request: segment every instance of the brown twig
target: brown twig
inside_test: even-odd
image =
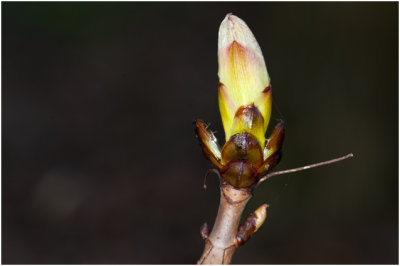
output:
[[[242,212],[251,196],[251,193],[249,189],[237,189],[228,184],[221,184],[221,191],[220,204],[216,220],[209,236],[205,240],[205,247],[201,257],[197,263],[200,264],[229,264],[236,249],[235,242],[238,228]]]
[[[285,170],[273,172],[266,175],[259,180],[258,185],[260,184],[269,178],[276,175],[280,175],[290,173],[292,173],[305,170],[316,167],[330,164],[344,160],[348,158],[353,157],[353,154],[351,153],[344,156],[330,160],[313,164],[296,168],[292,169]]]
[[[220,178],[221,184],[220,190],[221,190],[220,204],[216,220],[211,232],[209,235],[209,227],[205,224],[202,226],[200,234],[205,241],[205,247],[202,255],[197,264],[229,264],[236,249],[241,243],[241,234],[237,240],[239,222],[243,211],[248,201],[252,195],[252,189],[242,189],[236,188],[224,182],[217,170],[206,173],[214,172],[218,174]],[[354,156],[352,153],[345,156],[330,160],[297,168],[274,172],[268,174],[260,179],[257,186],[264,181],[273,176],[283,174],[296,172],[304,170],[337,162]],[[257,230],[254,228],[249,228],[254,230],[250,232],[245,232],[244,234],[248,239],[249,235]]]

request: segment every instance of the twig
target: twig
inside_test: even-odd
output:
[[[270,173],[261,178],[258,183],[259,184],[263,182],[269,178],[276,175],[280,175],[290,173],[292,173],[305,170],[312,168],[330,164],[344,160],[348,158],[353,157],[353,154],[351,153],[344,156],[330,160],[313,164],[296,168],[292,169],[285,170],[273,172]]]
[[[236,238],[238,226],[240,221],[241,215],[248,201],[251,197],[251,193],[249,189],[237,189],[227,184],[221,184],[220,191],[221,189],[220,204],[216,220],[212,229],[212,231],[208,236],[208,226],[203,225],[200,232],[202,237],[205,241],[205,247],[202,255],[197,264],[229,264],[236,249]]]
[[[252,189],[237,189],[223,182],[223,179],[217,170],[213,169],[208,171],[205,177],[211,172],[218,174],[221,182],[221,193],[220,204],[216,220],[211,233],[209,233],[208,225],[204,224],[201,229],[201,235],[205,242],[205,247],[202,255],[197,264],[229,264],[236,249],[240,244],[238,244],[237,231],[242,212],[251,196]],[[272,176],[296,172],[312,168],[337,162],[354,156],[351,152],[350,154],[334,159],[297,168],[273,172],[261,178],[257,184],[257,186]],[[204,186],[206,189],[206,178],[204,181]],[[251,230],[256,228],[251,228],[248,226]]]

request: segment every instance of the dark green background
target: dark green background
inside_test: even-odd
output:
[[[210,178],[207,192],[202,189],[203,176],[210,165],[203,157],[193,132],[192,118],[201,118],[210,123],[222,144],[223,134],[217,103],[217,31],[226,13],[231,12],[245,20],[255,35],[263,51],[273,85],[274,110],[268,133],[280,117],[286,121],[286,136],[283,159],[277,169],[285,169],[334,158],[353,151],[355,157],[344,162],[290,175],[274,177],[259,188],[245,211],[246,215],[263,203],[270,203],[267,222],[234,256],[233,263],[291,264],[398,263],[398,4],[393,2],[379,3],[116,3],[18,3],[2,2],[2,263],[97,263],[156,263],[196,263],[204,247],[198,229],[203,222],[214,223],[219,199],[216,178]]]

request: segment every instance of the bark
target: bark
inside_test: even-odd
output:
[[[222,184],[220,189],[221,193],[220,199],[220,203],[216,220],[211,233],[208,238],[205,239],[205,247],[202,255],[197,264],[229,264],[236,249],[235,243],[238,227],[242,213],[248,201],[251,197],[251,191],[248,189],[237,189],[230,185],[226,184]]]

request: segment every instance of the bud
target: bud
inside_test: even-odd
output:
[[[219,30],[218,53],[220,88],[219,86],[219,105],[226,138],[226,142],[234,134],[247,131],[247,129],[257,127],[256,131],[262,131],[256,135],[263,149],[265,140],[264,136],[269,122],[271,110],[271,97],[270,80],[261,50],[256,40],[251,31],[243,20],[229,13],[222,22]],[[253,119],[242,119],[248,123],[234,123],[236,112],[240,107],[244,107],[253,105],[257,108],[263,119],[261,124],[253,125]]]
[[[252,188],[258,183],[261,175],[273,169],[280,159],[285,126],[281,122],[275,129],[266,146],[265,134],[270,119],[272,98],[272,91],[269,77],[261,50],[254,36],[244,21],[229,13],[222,22],[219,31],[218,49],[219,75],[220,82],[218,92],[219,107],[226,138],[226,142],[221,150],[214,135],[201,120],[195,120],[195,127],[196,135],[200,141],[204,154],[218,169],[224,181],[237,188]]]
[[[247,242],[254,233],[261,227],[265,220],[267,216],[267,211],[265,210],[269,207],[268,204],[262,204],[254,213],[250,214],[248,218],[246,218],[245,222],[241,225],[239,229],[236,237],[235,244],[237,247],[242,245]]]
[[[209,227],[207,223],[203,223],[200,229],[200,234],[203,240],[206,240],[209,236],[210,231]]]

